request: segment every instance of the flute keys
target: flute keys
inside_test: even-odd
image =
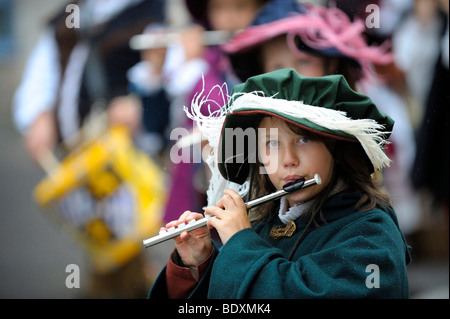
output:
[[[169,234],[173,233],[178,230],[179,231],[186,227],[188,225],[185,223],[180,223],[182,224],[165,229],[160,229],[159,234],[160,235]],[[192,221],[188,223],[192,225],[197,221],[195,220],[190,220]]]
[[[167,229],[163,228],[160,231],[159,235],[145,240],[143,242],[144,246],[148,248],[149,247],[155,245],[159,243],[178,236],[184,231],[191,231],[207,225],[206,224],[207,218],[203,218],[198,220],[193,219],[187,223],[182,223],[177,226],[171,227]]]

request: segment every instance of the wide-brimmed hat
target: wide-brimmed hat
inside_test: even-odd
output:
[[[235,147],[240,138],[245,139],[243,132],[248,128],[256,128],[263,116],[274,116],[320,135],[351,142],[360,143],[373,167],[372,172],[389,165],[390,161],[383,149],[391,133],[394,123],[390,117],[379,110],[369,97],[353,90],[342,75],[332,75],[321,77],[308,77],[301,75],[292,69],[283,69],[249,78],[246,82],[233,87],[229,103],[225,107],[225,113],[218,150],[218,168],[223,178],[241,185],[249,176],[251,159],[256,154],[249,154],[246,141],[245,147]],[[225,133],[230,129],[232,134]]]
[[[329,58],[338,58],[346,60],[353,66],[362,70],[362,76],[369,77],[370,63],[383,64],[392,62],[393,57],[386,43],[379,47],[368,45],[364,35],[365,25],[363,21],[357,20],[352,22],[344,12],[337,8],[328,8],[317,5],[303,4],[295,0],[272,0],[259,10],[258,15],[249,27],[238,34],[221,47],[229,56],[235,72],[242,81],[261,72],[257,55],[257,48],[263,43],[281,35],[286,35],[288,45],[293,52],[303,51],[317,56]]]

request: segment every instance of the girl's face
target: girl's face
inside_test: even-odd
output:
[[[313,186],[291,194],[286,196],[290,207],[296,204],[310,200],[325,188],[330,182],[333,170],[334,162],[333,158],[326,146],[322,141],[310,139],[306,137],[293,132],[289,127],[285,121],[275,117],[264,117],[259,126],[258,137],[259,158],[265,169],[272,184],[279,190],[286,184],[301,178],[308,180],[314,178],[314,174],[319,174],[322,180],[322,184]]]
[[[299,73],[306,76],[313,77],[324,76],[326,72],[325,67],[325,62],[324,58],[318,57],[299,51],[297,54],[291,51],[286,40],[286,36],[283,35],[275,38],[264,43],[261,47],[261,54],[263,70],[263,73],[285,68],[293,68]]]
[[[220,30],[233,32],[245,28],[252,22],[256,15],[256,13],[260,6],[260,1],[256,0],[208,0],[208,18],[213,30]]]

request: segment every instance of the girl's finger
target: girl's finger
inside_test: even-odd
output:
[[[218,225],[216,224],[220,223],[220,219],[216,218],[210,218],[207,222],[208,229],[209,228],[217,228]]]
[[[225,209],[229,209],[235,206],[236,206],[232,197],[231,197],[227,194],[225,194],[221,199],[222,203],[222,207]]]
[[[166,232],[167,230],[167,228],[165,227],[161,227],[160,230],[160,234],[162,232]]]
[[[241,196],[236,191],[229,189],[225,189],[224,192],[234,203],[234,205],[239,206],[237,207],[244,205],[244,202]]]
[[[183,214],[182,213],[178,219],[179,220],[174,220],[167,223],[165,227],[166,229],[169,228],[176,226],[183,222],[186,218],[192,212],[188,211],[185,211]]]
[[[165,225],[166,230],[167,229],[173,227],[177,225],[178,225],[178,221],[172,221],[168,223]]]
[[[221,197],[217,203],[216,206],[222,208],[224,208],[223,199],[223,197]]]
[[[178,221],[184,221],[188,215],[189,216],[191,213],[192,212],[188,210],[186,211],[182,214],[180,216],[178,219]]]
[[[202,214],[196,213],[192,213],[192,212],[188,215],[187,215],[184,221],[187,222],[192,221],[190,220],[196,219],[196,220],[200,219],[204,217]]]
[[[221,219],[226,212],[221,208],[216,206],[208,206],[205,211],[205,214],[207,214],[215,216],[219,219]]]
[[[185,231],[184,231],[179,235],[181,236],[179,236],[181,240],[186,242],[190,237],[189,232]]]

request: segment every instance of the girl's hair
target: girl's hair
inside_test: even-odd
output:
[[[294,124],[287,122],[288,127],[296,134],[308,137],[309,139],[323,142],[328,150],[333,155],[334,161],[333,175],[329,184],[317,196],[315,202],[311,210],[302,215],[306,220],[313,216],[321,216],[321,222],[326,222],[321,214],[322,206],[340,179],[346,187],[344,191],[364,194],[355,206],[361,211],[367,211],[377,207],[391,204],[389,196],[381,191],[370,173],[370,162],[360,144],[356,142],[349,142],[326,137],[301,128]],[[262,165],[257,158],[253,172],[253,177],[251,181],[251,198],[256,198],[276,191],[267,174],[259,174],[259,169]],[[276,214],[280,204],[280,199],[255,208],[250,211],[249,216],[252,222],[271,219]],[[316,224],[320,223],[316,218]]]

